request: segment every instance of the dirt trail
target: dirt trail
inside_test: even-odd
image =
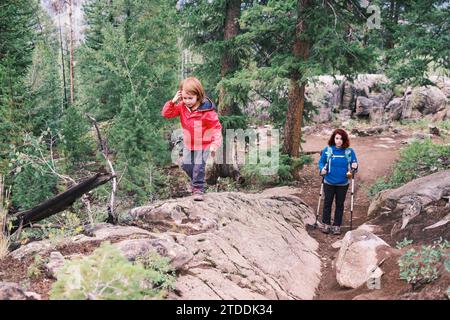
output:
[[[356,152],[360,168],[355,181],[355,194],[353,216],[353,230],[367,220],[367,212],[370,202],[366,195],[367,188],[378,178],[387,175],[392,172],[393,163],[399,158],[399,150],[402,146],[401,142],[407,136],[392,134],[385,134],[376,136],[351,138],[351,146]],[[319,253],[322,258],[322,278],[315,299],[328,299],[332,300],[351,299],[356,295],[358,291],[341,288],[336,280],[333,262],[339,250],[331,247],[333,243],[343,238],[350,225],[350,188],[345,202],[342,235],[326,235],[316,229],[309,232],[319,243]],[[317,173],[317,165],[319,158],[319,153],[314,153],[314,164],[304,169],[304,182],[299,188],[299,195],[316,213],[321,181]],[[303,146],[304,151],[321,151],[327,144],[328,136],[309,135],[304,137],[306,142]],[[323,205],[322,201],[319,217],[319,222]],[[334,204],[332,214],[334,216]]]

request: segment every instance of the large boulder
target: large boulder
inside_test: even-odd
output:
[[[397,121],[401,120],[402,116],[402,112],[404,107],[405,101],[404,97],[396,97],[389,102],[385,108],[385,112],[387,113],[387,118],[391,121]]]
[[[318,114],[312,114],[312,120],[317,123],[326,123],[332,121],[332,112],[339,107],[340,99],[340,89],[338,85],[334,82],[334,78],[330,76],[319,76],[321,77],[316,77],[306,86],[305,91],[305,96],[308,102],[309,102],[318,109]]]
[[[369,115],[369,119],[372,124],[379,125],[383,124],[385,121],[385,112],[384,107],[380,107],[373,107],[370,112]]]
[[[385,241],[368,231],[363,229],[357,229],[346,233],[340,245],[340,249],[336,261],[336,280],[342,287],[357,288],[367,283],[370,278],[380,278],[382,273],[381,269],[378,266],[380,262],[378,256],[378,250],[390,247]]]
[[[424,241],[431,240],[437,236],[441,236],[448,239],[450,235],[449,220],[450,206],[449,202],[450,192],[450,170],[446,170],[416,179],[396,189],[390,190],[385,190],[377,194],[369,207],[368,216],[373,219],[369,222],[386,228],[385,233],[390,234],[393,241],[397,241],[405,238]]]
[[[403,111],[403,118],[416,118],[420,117],[424,115],[433,114],[445,109],[447,104],[447,99],[444,93],[438,88],[434,86],[423,86],[414,88],[407,92],[405,100],[406,102],[405,107]]]
[[[258,194],[247,194],[232,192],[206,194],[204,202],[194,202],[192,197],[170,200],[132,209],[130,214],[133,218],[130,223],[145,229],[151,229],[158,227],[163,231],[169,230],[176,243],[192,252],[192,259],[186,261],[182,269],[187,270],[179,275],[176,286],[176,294],[171,294],[170,299],[312,299],[320,280],[320,260],[317,254],[318,243],[308,235],[305,229],[306,223],[313,223],[315,218],[311,209],[295,195],[296,190],[287,187],[270,189]]]
[[[437,87],[441,90],[446,97],[450,97],[450,78],[445,76],[430,76],[429,79],[433,82],[434,82]]]
[[[386,106],[387,106],[393,95],[393,92],[389,90],[385,90],[378,94],[374,95],[370,95],[369,97],[359,96],[356,99],[356,110],[355,115],[361,117],[370,115],[374,112],[373,109],[381,110],[383,112]]]

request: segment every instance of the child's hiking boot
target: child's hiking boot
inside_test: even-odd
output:
[[[204,193],[200,190],[194,190],[193,195],[194,193],[194,201],[204,201],[204,195],[203,197]]]

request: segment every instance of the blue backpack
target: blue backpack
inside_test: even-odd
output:
[[[350,168],[352,158],[351,156],[352,148],[346,148],[345,151],[345,156],[347,159],[348,165]],[[329,162],[333,155],[332,147],[328,146],[327,145],[327,149],[325,153],[327,157],[327,164],[330,168]]]

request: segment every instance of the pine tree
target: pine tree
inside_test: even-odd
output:
[[[120,187],[139,201],[147,199],[152,188],[152,182],[145,170],[157,164],[167,163],[170,159],[168,143],[163,137],[161,128],[164,120],[160,114],[163,104],[172,96],[177,84],[177,64],[179,55],[176,39],[176,30],[167,26],[175,25],[175,3],[160,0],[151,2],[118,0],[112,2],[110,6],[104,6],[104,1],[93,1],[87,6],[88,18],[87,42],[79,51],[80,60],[79,69],[81,73],[79,86],[81,103],[85,112],[94,116],[99,122],[103,122],[108,129],[107,136],[110,149],[114,156],[114,162],[118,172],[124,174]],[[98,19],[99,14],[109,19]]]
[[[7,168],[9,151],[11,150],[11,145],[21,141],[23,134],[23,126],[25,125],[23,108],[25,103],[26,90],[24,84],[24,79],[27,73],[27,69],[31,62],[32,51],[34,47],[33,41],[35,21],[33,18],[33,13],[37,6],[37,1],[14,0],[14,1],[3,1],[0,12],[0,171],[5,173]]]
[[[305,99],[304,95],[306,83],[311,80],[313,76],[324,74],[343,74],[350,78],[360,71],[369,71],[373,69],[375,58],[373,48],[363,44],[362,27],[366,20],[359,5],[337,1],[325,1],[292,0],[288,1],[268,1],[255,4],[243,13],[241,20],[241,25],[243,29],[242,35],[238,36],[238,42],[252,50],[255,64],[250,64],[246,75],[239,77],[244,81],[256,81],[256,91],[266,97],[270,102],[277,101],[282,102],[287,100],[286,121],[284,125],[284,133],[283,152],[291,156],[297,157],[299,153],[301,137],[301,129],[305,106]],[[352,37],[349,36],[348,30],[352,30]],[[280,105],[281,109],[286,106]]]
[[[384,13],[382,23],[384,39],[381,43],[384,60],[383,67],[393,84],[404,83],[411,85],[423,85],[432,84],[428,77],[432,74],[448,75],[450,68],[450,50],[449,46],[450,40],[450,7],[448,1],[442,0],[414,0],[410,1],[377,1]]]

